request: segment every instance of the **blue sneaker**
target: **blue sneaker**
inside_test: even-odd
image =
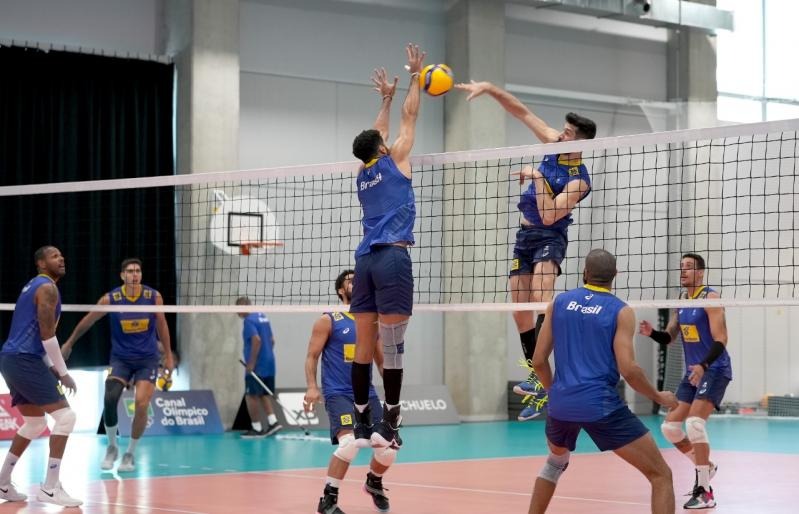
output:
[[[525,406],[519,414],[517,418],[520,421],[525,421],[534,419],[542,414],[542,410],[537,409],[533,403],[529,405]]]
[[[513,393],[523,396],[537,395],[544,392],[541,383],[537,381],[535,382],[523,381],[513,387]]]

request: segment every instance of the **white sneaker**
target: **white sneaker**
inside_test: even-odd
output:
[[[2,499],[11,502],[21,502],[27,500],[27,495],[24,494],[17,491],[15,487],[12,483],[6,485],[0,486],[0,499]]]
[[[113,469],[114,463],[118,456],[119,450],[117,446],[108,446],[106,450],[105,456],[101,463],[101,470],[109,470]]]
[[[123,454],[122,460],[117,469],[120,472],[131,472],[135,470],[135,464],[134,455],[128,451]]]
[[[66,507],[77,507],[83,504],[81,500],[71,497],[63,488],[59,481],[54,488],[50,490],[45,489],[44,485],[42,484],[37,494],[37,499],[41,502],[54,504]]]

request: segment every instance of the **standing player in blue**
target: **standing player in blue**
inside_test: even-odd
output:
[[[390,108],[397,82],[389,83],[383,70],[376,71],[373,77],[378,92],[382,97],[382,103],[373,129],[361,132],[353,141],[353,154],[364,163],[356,179],[358,197],[363,210],[362,221],[364,236],[356,250],[353,295],[350,311],[355,315],[356,331],[356,346],[352,372],[352,383],[356,412],[356,439],[370,438],[373,446],[398,446],[400,440],[397,431],[400,425],[400,400],[403,372],[404,336],[413,306],[413,272],[408,247],[414,244],[415,200],[411,177],[410,153],[414,142],[416,121],[420,104],[419,75],[425,55],[417,46],[409,44],[406,49],[411,83],[403,105],[399,134],[391,146],[387,147]],[[372,428],[369,408],[370,372],[376,345],[381,341],[384,349],[384,370],[385,406],[382,420]]]
[[[315,323],[309,343],[305,366],[307,389],[304,400],[304,408],[308,413],[324,394],[325,409],[329,417],[331,442],[337,447],[329,463],[325,487],[317,508],[317,514],[345,514],[337,505],[340,484],[359,449],[354,434],[354,401],[351,380],[351,371],[355,350],[356,327],[353,314],[341,311],[323,314]],[[390,506],[382,485],[382,476],[396,459],[396,449],[387,447],[374,449],[364,489],[372,497],[376,510],[388,513]],[[346,270],[337,277],[334,285],[337,294],[344,305],[350,305],[352,293],[353,270]],[[371,380],[371,368],[368,397],[373,424],[379,422],[382,416],[382,407]],[[383,351],[378,345],[374,353],[374,362],[382,369]],[[322,392],[317,385],[317,371],[320,355],[322,360]]]
[[[275,389],[276,363],[273,349],[275,342],[270,323],[265,313],[238,313],[239,317],[244,320],[242,332],[243,342],[243,359],[246,364],[245,377],[245,400],[252,424],[252,429],[243,434],[242,438],[256,438],[270,436],[282,429],[276,417],[270,396],[250,373],[254,372],[267,387],[274,393]],[[248,297],[241,297],[236,300],[236,305],[252,305]],[[266,413],[265,419],[261,413]]]
[[[667,344],[674,340],[678,334],[682,336],[686,373],[676,392],[680,405],[668,414],[661,428],[665,438],[690,459],[696,466],[696,481],[689,501],[684,505],[684,509],[699,509],[715,507],[716,503],[710,481],[716,472],[716,465],[710,461],[710,449],[706,426],[707,419],[714,409],[719,409],[728,384],[732,378],[731,360],[726,350],[727,332],[724,309],[720,307],[708,308],[681,308],[674,313],[665,331],[654,330],[651,324],[645,320],[640,323],[639,332],[661,344]],[[680,280],[683,291],[682,297],[690,299],[720,298],[719,293],[704,285],[705,261],[699,254],[688,253],[682,256],[680,266]],[[687,430],[681,429],[684,421]]]
[[[532,179],[530,186],[522,193],[518,208],[521,214],[520,227],[517,232],[509,278],[509,284],[513,303],[548,302],[553,299],[556,279],[561,273],[560,265],[565,257],[568,240],[567,230],[572,221],[572,209],[590,193],[591,181],[580,152],[546,155],[536,169],[526,165],[521,171],[512,173],[519,176],[521,185],[527,179]],[[525,124],[542,143],[562,142],[594,138],[597,132],[594,121],[574,113],[566,114],[564,128],[560,131],[548,125],[512,94],[488,82],[472,82],[468,84],[456,84],[456,88],[466,91],[470,100],[487,93],[509,113]],[[537,336],[544,321],[544,314],[534,315],[534,311],[516,311],[512,313],[518,330],[525,361],[529,367],[536,345]],[[528,420],[537,417],[546,401],[546,395],[541,393],[539,383],[531,366],[528,380],[513,387],[514,393],[529,397],[530,402],[519,415],[519,420]]]
[[[22,415],[24,422],[15,435],[0,471],[0,499],[13,502],[25,501],[28,496],[17,491],[11,481],[11,474],[19,459],[32,440],[38,437],[47,427],[45,413],[49,414],[55,421],[50,437],[50,451],[46,477],[37,494],[37,500],[67,507],[78,507],[83,501],[71,497],[64,491],[59,480],[61,463],[68,438],[74,427],[76,418],[63,393],[63,388],[75,392],[76,386],[66,367],[55,332],[61,311],[60,294],[55,283],[66,274],[64,258],[58,249],[52,246],[43,246],[34,253],[34,260],[39,274],[24,286],[15,306],[10,332],[0,354],[0,370],[12,397],[12,403]]]
[[[117,405],[125,388],[135,384],[135,413],[132,423],[129,444],[117,469],[121,472],[135,471],[135,449],[147,426],[149,406],[158,374],[160,355],[158,341],[162,344],[164,356],[164,369],[168,378],[174,367],[169,331],[164,313],[126,312],[109,312],[111,334],[111,351],[109,373],[105,381],[104,410],[103,416],[108,442],[106,454],[101,464],[101,470],[112,470],[119,453],[117,438],[118,424]],[[163,305],[162,296],[157,290],[142,284],[142,263],[137,257],[122,260],[120,276],[124,284],[103,295],[97,305],[133,305],[137,306]],[[92,311],[82,318],[62,348],[63,357],[68,358],[77,340],[99,320],[105,316],[106,312]]]
[[[675,501],[671,472],[647,428],[628,408],[615,389],[621,375],[633,389],[667,408],[677,407],[677,400],[673,393],[656,391],[635,360],[633,344],[635,317],[634,311],[610,291],[617,272],[615,256],[603,250],[593,249],[586,258],[583,276],[585,286],[561,293],[548,305],[533,360],[539,379],[550,395],[546,432],[550,453],[535,483],[529,514],[544,513],[553,495],[560,476],[566,469],[580,431],[585,430],[601,451],[612,451],[639,470],[648,480],[652,486],[651,509],[652,514],[674,514]],[[553,379],[548,358],[554,349],[555,374]]]

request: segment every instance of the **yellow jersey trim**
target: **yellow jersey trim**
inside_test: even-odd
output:
[[[127,294],[126,290],[124,285],[122,286],[121,287],[121,291],[125,297],[127,299],[131,302],[136,302],[141,296],[141,290],[139,294],[140,295],[138,295],[134,297]],[[143,291],[143,286],[142,289]]]
[[[563,157],[559,155],[558,158],[558,164],[562,165],[573,166],[578,166],[582,165],[582,159],[580,158],[569,159],[565,157]]]
[[[704,290],[707,286],[703,285],[689,298],[692,299],[696,299]]]
[[[583,287],[592,291],[598,292],[609,293],[611,292],[611,290],[603,287],[587,284],[583,286]]]
[[[354,315],[348,312],[344,312],[340,313],[347,317],[354,321]]]
[[[52,283],[56,283],[55,282],[53,279],[53,278],[46,274],[41,273],[36,275],[38,276],[36,277],[43,277],[48,278]]]
[[[368,168],[374,165],[379,159],[379,157],[377,158],[375,158],[364,164],[364,168]]]

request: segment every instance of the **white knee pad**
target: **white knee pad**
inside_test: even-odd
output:
[[[337,448],[334,453],[336,457],[348,463],[350,463],[357,455],[359,448],[357,447],[354,435],[350,433],[339,438],[339,443]]]
[[[34,440],[48,427],[44,416],[29,417],[23,416],[24,423],[17,431],[18,435],[29,440]]]
[[[686,419],[686,429],[689,440],[693,444],[702,443],[709,444],[709,439],[706,430],[706,421],[699,417],[692,416]]]
[[[685,439],[686,435],[682,428],[682,423],[677,421],[665,421],[661,426],[661,431],[664,436],[670,443],[675,444],[679,443]]]
[[[386,467],[390,466],[395,462],[397,453],[395,449],[388,447],[383,448],[375,448],[373,452],[374,458],[378,463]]]
[[[52,431],[52,435],[68,436],[73,431],[76,421],[76,416],[73,410],[69,407],[65,407],[49,414],[54,418],[55,422]]]
[[[395,324],[389,324],[379,323],[379,334],[384,350],[384,358],[383,369],[403,369],[404,339],[404,335],[409,321],[406,320]]]
[[[539,477],[555,484],[557,483],[562,473],[567,469],[570,457],[570,452],[566,451],[563,455],[557,455],[553,453],[550,453],[544,466],[539,473]]]

